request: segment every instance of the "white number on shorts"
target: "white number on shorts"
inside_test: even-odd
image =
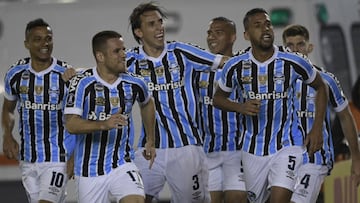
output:
[[[132,181],[137,182],[142,182],[141,179],[141,177],[139,173],[138,172],[138,171],[133,170],[131,171],[127,171],[127,173],[130,177],[132,180]]]
[[[193,189],[194,190],[198,190],[200,186],[199,185],[199,180],[198,175],[194,175],[192,178],[194,182]]]
[[[309,174],[305,174],[301,180],[300,182],[303,186],[304,185],[305,190],[309,185],[310,177],[310,175]]]
[[[61,188],[63,184],[64,180],[64,174],[56,172],[57,171],[53,171],[52,174],[52,176],[50,184],[51,186],[55,186],[59,188]]]
[[[296,161],[296,157],[294,156],[289,156],[289,162],[288,167],[290,170],[294,170],[295,168]]]

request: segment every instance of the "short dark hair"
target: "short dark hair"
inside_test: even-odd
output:
[[[136,36],[135,31],[135,29],[137,29],[141,27],[141,23],[140,16],[144,13],[148,11],[158,11],[163,18],[166,18],[166,16],[163,10],[158,6],[157,6],[155,2],[151,1],[151,2],[139,4],[136,8],[134,8],[129,18],[130,23],[133,35],[135,39],[139,44],[140,42],[140,38]]]
[[[245,30],[247,30],[249,25],[249,18],[254,15],[259,13],[263,13],[268,14],[268,13],[265,9],[261,8],[254,8],[250,10],[246,13],[246,14],[243,20],[244,31]]]
[[[29,37],[28,36],[28,35],[33,28],[38,27],[49,27],[51,29],[50,25],[41,18],[37,18],[37,19],[31,21],[27,23],[27,25],[25,31],[25,38]]]
[[[106,43],[108,39],[117,38],[121,38],[122,36],[122,35],[115,31],[107,30],[99,32],[93,36],[92,41],[92,48],[94,57],[96,57],[96,52],[99,51],[104,51],[106,47]]]
[[[236,33],[236,26],[235,22],[225,17],[221,16],[217,17],[214,18],[210,20],[212,21],[218,21],[227,23],[233,32]]]
[[[282,35],[283,42],[285,42],[286,37],[295,36],[300,35],[304,37],[306,41],[309,41],[310,37],[309,38],[309,33],[308,29],[304,26],[297,24],[293,24],[295,25],[290,25],[285,28]]]

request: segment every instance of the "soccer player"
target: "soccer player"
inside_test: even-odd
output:
[[[247,192],[246,192],[241,163],[240,136],[240,115],[235,112],[227,112],[217,108],[212,105],[213,96],[217,82],[221,75],[221,69],[205,72],[199,72],[198,88],[200,99],[200,129],[203,134],[204,148],[207,158],[209,173],[209,189],[212,203],[223,202],[229,203],[233,202],[242,203],[247,203]],[[233,21],[224,17],[216,17],[211,20],[207,32],[207,44],[210,51],[215,54],[220,54],[233,57],[233,48],[236,38],[236,26]],[[240,96],[236,91],[230,95],[231,99],[235,100]]]
[[[69,65],[65,62],[58,60],[52,56],[53,46],[53,32],[49,24],[42,19],[36,19],[28,22],[25,31],[25,39],[24,44],[31,57],[20,60],[9,69],[5,77],[5,95],[2,112],[2,127],[4,131],[3,140],[3,150],[8,159],[20,159],[20,167],[22,174],[22,182],[26,192],[29,202],[51,203],[64,202],[66,195],[65,191],[69,173],[71,177],[72,168],[67,169],[67,163],[72,153],[75,142],[75,139],[65,130],[63,122],[63,110],[66,98],[68,84],[62,78],[64,72],[68,69]],[[12,133],[14,126],[14,111],[16,106],[20,117],[19,122],[20,147]]]
[[[333,74],[315,66],[320,72],[321,76],[328,86],[329,94],[329,103],[324,124],[323,131],[324,142],[322,148],[312,155],[305,152],[303,162],[298,171],[297,183],[291,201],[297,203],[307,202],[312,203],[316,202],[322,184],[325,178],[330,172],[333,166],[334,160],[334,152],[330,122],[330,106],[337,114],[341,122],[341,126],[348,141],[352,160],[352,167],[351,171],[354,181],[358,186],[360,179],[360,155],[355,124],[348,104],[348,100],[343,93],[339,82]],[[306,133],[309,133],[314,121],[314,117],[317,112],[314,105],[315,90],[299,80],[296,85],[296,92],[297,98],[295,102],[296,113],[301,122],[302,127]],[[282,37],[284,45],[295,52],[303,53],[306,58],[313,49],[313,45],[309,41],[309,32],[303,25],[290,25],[284,29]]]
[[[279,47],[274,45],[274,33],[268,13],[263,8],[254,8],[247,12],[243,20],[245,39],[250,41],[251,45],[250,50],[241,55],[231,58],[224,66],[223,72],[214,96],[214,105],[224,110],[238,112],[244,115],[242,123],[244,128],[241,132],[243,137],[242,158],[246,186],[249,202],[265,202],[270,197],[270,203],[289,203],[296,180],[297,170],[302,163],[302,155],[307,145],[310,155],[322,147],[322,123],[324,119],[327,97],[326,87],[320,76],[310,63],[302,57],[292,53],[284,52]],[[313,127],[307,136],[304,143],[303,139],[303,133],[297,121],[293,107],[294,93],[294,86],[298,78],[302,80],[317,90],[315,102],[317,110]],[[233,101],[228,98],[233,90],[241,92],[244,101]]]
[[[133,147],[135,135],[135,131],[131,113],[136,100],[139,104],[143,123],[147,134],[145,147],[146,151],[145,158],[150,161],[150,168],[155,156],[154,139],[155,109],[152,97],[148,92],[147,85],[141,77],[126,72],[125,51],[123,37],[115,31],[102,31],[93,36],[92,42],[93,53],[97,66],[86,70],[71,80],[67,102],[64,113],[66,120],[66,128],[76,136],[75,161],[74,159],[76,180],[78,187],[78,202],[86,203],[110,202],[109,196],[123,203],[139,203],[144,202],[145,196],[141,177],[138,169],[132,161],[134,157]]]
[[[146,202],[149,202],[158,195],[167,180],[171,193],[171,200],[176,203],[189,202],[210,202],[210,195],[207,187],[208,183],[208,172],[205,155],[202,146],[202,141],[197,122],[198,105],[194,88],[196,71],[216,69],[221,65],[226,57],[210,53],[193,45],[174,41],[165,43],[164,13],[156,4],[151,2],[138,5],[130,15],[130,22],[134,38],[141,45],[128,51],[127,65],[135,64],[127,70],[143,76],[148,84],[149,90],[154,98],[156,109],[155,142],[157,157],[151,170],[148,169],[146,160],[141,156],[141,151],[144,146],[144,130],[139,139],[139,148],[135,157],[135,162],[139,168],[143,178],[146,197]]]

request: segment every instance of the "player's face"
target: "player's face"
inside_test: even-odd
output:
[[[250,17],[249,20],[248,29],[245,31],[244,36],[245,34],[245,39],[250,40],[252,46],[260,49],[265,50],[272,49],[273,44],[274,40],[274,33],[270,18],[266,13],[257,13]]]
[[[207,44],[210,51],[215,54],[219,54],[228,55],[228,54],[232,55],[232,47],[234,42],[236,38],[236,33],[232,32],[229,26],[226,22],[218,21],[213,21],[209,24],[209,28],[207,32]]]
[[[105,66],[109,72],[114,74],[115,75],[126,71],[126,63],[125,61],[126,57],[124,43],[123,38],[114,38],[107,40],[107,46],[106,51],[104,54],[104,62]]]
[[[53,35],[50,27],[46,27],[42,26],[43,27],[36,27],[30,30],[24,42],[25,46],[29,51],[32,60],[35,61],[44,61],[42,62],[50,61],[53,48]]]
[[[164,47],[164,28],[163,19],[161,15],[158,11],[147,11],[140,16],[141,21],[141,25],[140,28],[135,30],[135,32],[137,35],[141,40],[144,46],[147,47],[158,49],[163,49]]]
[[[298,52],[303,54],[307,56],[312,50],[312,46],[304,37],[300,35],[295,35],[297,36],[289,36],[285,38],[285,43],[284,45],[289,48],[290,48],[290,50],[294,52]]]

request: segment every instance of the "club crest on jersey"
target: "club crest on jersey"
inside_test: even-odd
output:
[[[242,83],[246,84],[250,84],[252,81],[253,77],[249,76],[243,76],[245,77],[241,77],[241,79]]]
[[[164,73],[164,67],[162,66],[155,68],[155,74],[158,76],[162,76]]]
[[[203,80],[199,81],[199,88],[207,88],[209,86],[209,82],[205,81],[206,80]]]
[[[306,95],[306,100],[308,103],[315,104],[315,100],[316,96],[314,93],[308,93],[307,97]]]
[[[281,83],[285,81],[285,76],[281,73],[275,73],[274,78],[273,76],[273,81],[276,83]]]
[[[268,76],[266,75],[259,75],[258,78],[259,82],[261,85],[265,85],[268,79]]]
[[[243,61],[242,62],[243,69],[250,69],[251,67],[251,61],[247,60]]]
[[[97,97],[96,99],[95,97],[95,104],[100,106],[104,106],[105,104],[105,98],[101,97]]]
[[[139,66],[144,67],[144,66],[148,66],[147,60],[143,59],[145,60],[140,60],[139,62]]]
[[[119,97],[111,97],[110,100],[111,105],[114,106],[118,106],[120,98],[119,100]]]
[[[173,73],[176,72],[178,72],[180,68],[178,65],[179,64],[172,63],[171,65],[170,63],[169,71]]]
[[[29,90],[29,87],[27,86],[20,86],[19,89],[20,94],[27,94]]]
[[[141,75],[144,76],[150,76],[151,74],[150,70],[146,69],[141,69],[140,72]]]
[[[40,94],[43,92],[43,86],[35,86],[35,93],[39,95]]]
[[[30,78],[30,74],[29,71],[24,71],[21,76],[22,79],[24,80],[28,80]]]
[[[48,92],[51,98],[52,97],[57,97],[57,95],[59,95],[60,90],[56,87],[54,86],[50,88],[49,88]]]
[[[100,83],[96,83],[94,87],[95,91],[103,91],[104,90],[104,86]]]

